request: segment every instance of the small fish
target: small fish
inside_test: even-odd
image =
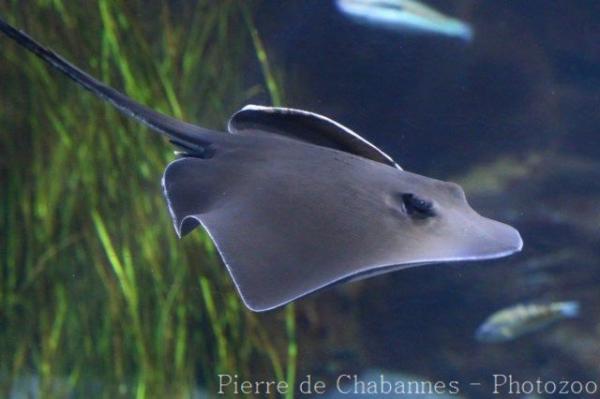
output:
[[[337,7],[342,12],[357,21],[393,30],[406,32],[439,34],[459,38],[469,43],[472,39],[474,34],[472,28],[466,23],[443,14],[415,0],[336,0]]]
[[[482,342],[503,342],[512,340],[522,335],[542,329],[559,320],[578,316],[579,310],[579,303],[575,301],[569,301],[565,302],[557,302],[546,304],[521,304],[506,308],[496,312],[489,317],[477,330],[475,335],[476,339]]]

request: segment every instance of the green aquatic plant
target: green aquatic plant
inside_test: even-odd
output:
[[[297,354],[294,307],[287,307],[284,320],[247,311],[240,302],[208,236],[198,232],[181,241],[174,235],[158,182],[164,167],[173,157],[171,146],[48,69],[38,60],[5,41],[1,47],[0,142],[2,157],[0,161],[1,204],[0,229],[0,393],[5,397],[22,375],[38,375],[42,397],[63,397],[68,391],[103,397],[190,397],[198,385],[214,392],[217,373],[235,373],[251,377],[269,376],[294,383]],[[280,90],[247,6],[235,1],[157,2],[98,0],[76,8],[58,0],[0,3],[0,14],[87,70],[141,102],[166,113],[218,129],[231,113],[245,102],[250,82],[244,80],[246,64],[258,60],[264,74],[266,89],[275,105],[281,102]]]

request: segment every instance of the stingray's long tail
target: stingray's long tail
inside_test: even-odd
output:
[[[123,94],[99,81],[70,63],[60,56],[37,42],[25,33],[13,27],[0,18],[0,31],[36,55],[44,61],[86,89],[115,106],[119,111],[140,121],[155,130],[166,135],[176,144],[194,151],[206,151],[214,139],[214,135],[218,133],[159,113],[136,102]]]

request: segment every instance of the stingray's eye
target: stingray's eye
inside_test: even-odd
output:
[[[433,202],[419,197],[411,193],[402,194],[402,200],[405,208],[408,214],[414,217],[425,218],[431,217],[435,216],[435,211]]]

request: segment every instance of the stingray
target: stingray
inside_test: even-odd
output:
[[[353,131],[326,117],[302,110],[249,105],[233,115],[228,124],[228,133],[218,132],[178,120],[149,109],[95,79],[17,29],[0,20],[0,30],[89,91],[109,102],[122,112],[140,121],[168,138],[179,150],[179,157],[167,166],[162,179],[163,191],[176,232],[181,238],[200,225],[210,235],[246,306],[255,312],[272,309],[334,284],[424,264],[479,260],[502,257],[520,250],[523,242],[517,230],[505,224],[480,216],[468,204],[460,186],[405,171],[389,156]]]

